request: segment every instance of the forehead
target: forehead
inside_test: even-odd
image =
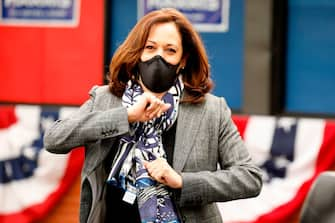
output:
[[[181,35],[175,23],[171,22],[167,23],[162,23],[154,24],[150,29],[147,41],[151,41],[157,43],[161,43],[177,45],[177,46],[181,45],[182,39]]]

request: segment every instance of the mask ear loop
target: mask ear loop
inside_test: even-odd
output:
[[[181,74],[183,74],[185,69],[185,67],[183,66],[181,67],[180,67],[178,71],[178,75]]]
[[[179,75],[181,73],[184,72],[185,67],[183,65],[182,67],[178,67],[178,68],[177,70]]]

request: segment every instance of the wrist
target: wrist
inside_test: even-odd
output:
[[[131,123],[136,121],[136,117],[135,116],[132,108],[130,107],[131,108],[127,108],[128,120],[129,123]]]

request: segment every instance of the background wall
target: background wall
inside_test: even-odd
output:
[[[286,80],[287,80],[285,96],[285,110],[288,112],[303,113],[330,114],[335,115],[335,99],[334,95],[335,75],[335,2],[324,0],[290,0],[288,6],[287,55],[287,61]]]
[[[243,102],[242,111],[243,113],[262,114],[269,114],[271,109],[270,104],[271,96],[270,92],[271,84],[271,67],[272,53],[271,49],[272,33],[271,26],[272,28],[272,7],[273,9],[272,1],[266,0],[256,0],[252,1],[245,1],[245,12],[244,27],[245,31],[244,40],[244,62],[243,85]]]
[[[80,18],[79,25],[72,27],[65,27],[61,25],[57,27],[29,25],[12,24],[6,25],[0,23],[0,102],[15,103],[50,104],[59,104],[78,105],[84,102],[88,97],[88,92],[93,84],[102,84],[104,27],[103,24],[104,18],[103,1],[90,2],[89,0],[75,1],[80,3],[79,10]]]

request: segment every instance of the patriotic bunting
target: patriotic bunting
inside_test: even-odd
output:
[[[65,107],[46,107],[27,105],[19,105],[15,106],[1,106],[0,109],[0,211],[0,222],[5,223],[10,223],[14,222],[23,223],[28,223],[40,219],[46,215],[72,184],[80,172],[83,160],[82,152],[75,150],[69,154],[65,155],[58,155],[52,154],[43,149],[43,136],[45,129],[49,127],[56,119],[64,117],[75,110],[77,108]]]

